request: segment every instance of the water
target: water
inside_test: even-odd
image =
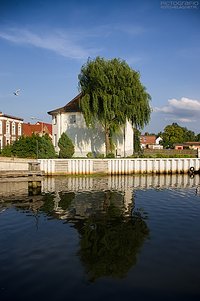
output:
[[[154,176],[132,177],[127,176],[96,178],[98,177],[46,178],[42,184],[42,194],[29,196],[27,182],[0,182],[0,300],[71,300],[150,300],[200,300],[199,276],[200,266],[200,177],[189,178],[186,174],[177,176]]]

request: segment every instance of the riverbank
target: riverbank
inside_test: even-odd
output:
[[[32,181],[36,181],[41,178],[44,174],[40,167],[40,163],[35,159],[16,158],[0,157],[0,180],[6,178],[10,180],[13,178],[23,179],[26,178],[31,180]]]
[[[46,175],[46,176],[63,175],[120,175],[143,174],[183,174],[188,173],[191,167],[198,172],[200,171],[200,158],[140,158],[118,159],[40,159],[36,160],[32,159],[6,158],[0,158],[0,177],[7,175],[20,176],[29,175],[33,174],[37,176]]]
[[[43,172],[47,175],[88,175],[95,174],[114,175],[147,174],[181,174],[188,173],[192,166],[196,172],[200,170],[200,158],[154,158],[135,158],[133,159],[42,159],[38,160],[40,163],[40,167]]]

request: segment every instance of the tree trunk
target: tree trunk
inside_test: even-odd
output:
[[[111,150],[110,139],[110,132],[109,128],[105,128],[105,140],[106,154],[107,156],[109,154]]]

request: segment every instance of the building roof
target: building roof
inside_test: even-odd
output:
[[[64,106],[54,110],[48,112],[49,115],[54,115],[58,113],[65,112],[79,112],[81,111],[80,106],[80,102],[82,93],[79,94],[68,103]]]
[[[156,142],[156,136],[154,135],[141,135],[140,139],[140,143],[143,144],[155,144]]]
[[[41,122],[37,122],[36,124],[24,123],[23,126],[23,135],[27,136],[31,136],[33,133],[37,134],[41,134],[46,133],[50,135],[52,135],[52,125],[47,123]]]
[[[187,142],[179,143],[175,143],[174,146],[190,146],[195,145],[193,146],[197,145],[195,146],[200,145],[200,141],[198,142],[194,141],[196,142]]]
[[[23,121],[23,118],[18,117],[6,114],[5,114],[1,112],[0,113],[0,117],[4,117],[18,120]]]

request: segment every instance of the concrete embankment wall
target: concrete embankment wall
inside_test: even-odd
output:
[[[78,175],[107,174],[113,175],[122,174],[120,175],[127,174],[175,174],[186,173],[189,171],[190,167],[194,167],[195,171],[200,171],[200,158],[185,158],[153,159],[107,159],[39,159],[38,161],[33,159],[5,158],[0,157],[0,172],[11,171],[28,171],[30,167],[30,163],[40,163],[40,170],[44,172],[45,175]]]
[[[141,158],[143,159],[42,159],[38,160],[40,163],[40,167],[43,172],[47,175],[78,175],[85,174],[83,175],[92,174],[110,174],[112,175],[119,174],[176,174],[186,173],[189,171],[190,167],[194,167],[195,171],[200,171],[200,158],[184,158],[152,159],[147,159]]]
[[[36,163],[37,161],[38,160],[30,159],[16,158],[4,157],[0,157],[0,172],[3,171],[28,171],[29,169],[29,163]]]

